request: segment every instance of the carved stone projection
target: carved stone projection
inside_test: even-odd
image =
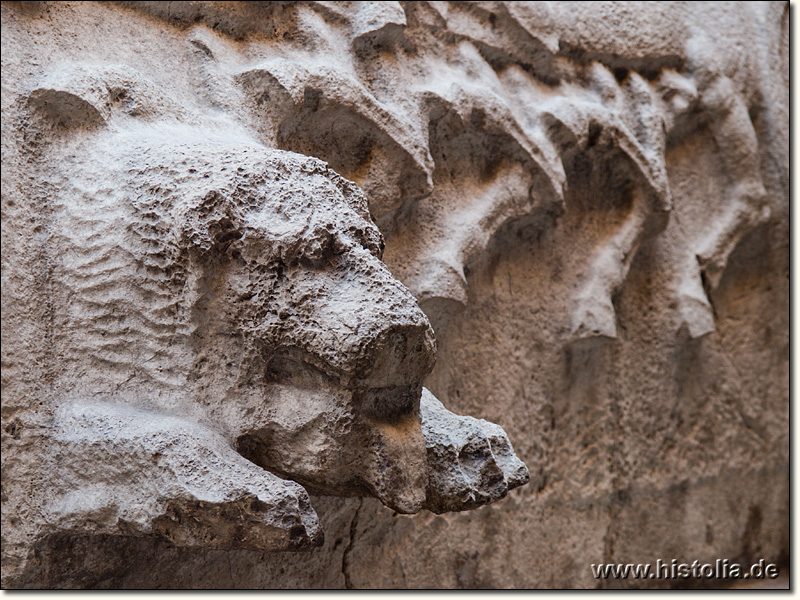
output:
[[[411,294],[380,262],[384,239],[371,220],[364,194],[318,159],[264,147],[241,130],[226,128],[183,109],[135,70],[124,66],[73,65],[42,77],[28,97],[32,132],[58,138],[31,158],[31,173],[38,171],[51,224],[49,246],[54,296],[60,303],[52,343],[65,368],[57,378],[50,416],[38,425],[36,460],[26,477],[38,484],[31,491],[41,517],[25,524],[35,545],[54,535],[157,535],[177,545],[227,549],[294,550],[322,545],[321,527],[301,484],[321,494],[374,496],[399,513],[468,509],[497,500],[530,478],[500,426],[449,413],[421,384],[436,360],[433,330]]]
[[[780,2],[200,2],[3,2],[3,234],[2,573],[4,587],[438,588],[672,586],[683,581],[597,581],[591,563],[713,560],[782,562],[788,554],[788,4]]]

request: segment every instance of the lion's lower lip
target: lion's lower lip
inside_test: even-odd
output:
[[[517,457],[503,429],[498,425],[479,419],[457,415],[447,410],[428,390],[424,388],[420,404],[420,412],[428,459],[428,483],[425,507],[436,513],[465,510],[488,504],[505,497],[508,491],[528,482],[530,478],[526,465]]]

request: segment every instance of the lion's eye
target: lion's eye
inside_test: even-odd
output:
[[[348,233],[356,242],[356,243],[379,259],[383,258],[382,257],[385,243],[382,235],[376,227],[372,226],[356,227],[354,226],[349,229]]]
[[[304,245],[302,254],[303,258],[316,262],[332,256],[338,253],[337,250],[341,244],[339,244],[335,233],[325,228],[317,228],[309,237]]]
[[[212,190],[201,197],[189,198],[179,206],[176,219],[179,224],[181,237],[188,245],[205,253],[213,249],[225,252],[233,241],[243,237],[243,218],[237,206],[231,202],[228,195],[217,190]]]

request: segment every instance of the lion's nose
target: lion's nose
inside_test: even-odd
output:
[[[359,387],[376,390],[373,394],[379,396],[382,389],[394,389],[420,383],[425,376],[430,373],[434,365],[436,353],[435,340],[432,329],[421,310],[416,323],[407,323],[389,325],[372,338],[364,347],[361,360],[354,377]]]
[[[396,280],[376,256],[361,247],[354,247],[334,259],[325,269],[296,265],[287,268],[275,286],[273,299],[286,309],[268,311],[262,327],[265,339],[276,347],[302,359],[340,382],[344,387],[361,392],[374,388],[393,388],[401,386],[416,386],[418,394],[423,380],[433,369],[436,353],[434,333],[427,318],[408,289]]]

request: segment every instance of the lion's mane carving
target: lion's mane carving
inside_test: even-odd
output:
[[[52,265],[57,326],[52,350],[63,357],[65,368],[56,375],[54,401],[37,437],[42,460],[30,475],[40,516],[26,525],[33,541],[64,535],[158,536],[178,545],[214,548],[301,549],[322,544],[322,531],[303,485],[320,494],[374,496],[398,512],[463,510],[494,501],[529,478],[499,426],[449,413],[421,384],[436,360],[433,330],[411,294],[382,264],[383,236],[371,220],[364,193],[318,159],[264,147],[239,129],[193,115],[156,91],[155,86],[127,67],[81,65],[45,77],[27,98],[31,117],[59,141],[58,153],[45,146],[31,153],[32,170],[42,174],[42,208],[49,216],[52,232],[48,244]]]

